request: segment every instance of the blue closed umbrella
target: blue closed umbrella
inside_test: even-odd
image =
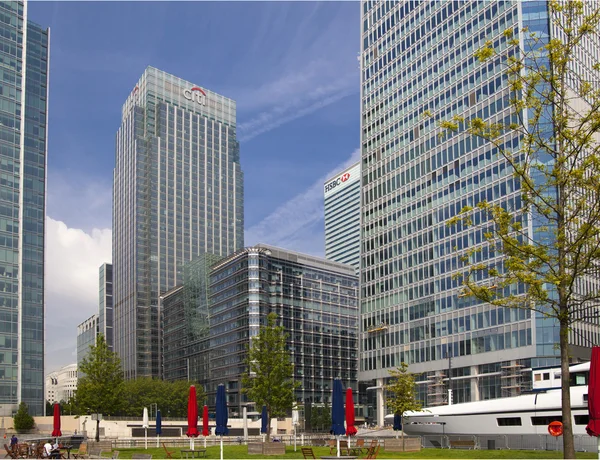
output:
[[[260,432],[266,434],[268,430],[267,423],[268,425],[268,418],[267,409],[265,405],[262,406],[261,423],[261,428]]]
[[[161,414],[160,410],[157,410],[156,413],[156,428],[155,430],[157,435],[161,435],[162,433],[162,423]]]
[[[162,433],[162,423],[160,410],[156,410],[156,421],[155,426],[156,424],[155,430],[157,437],[157,449],[159,446],[159,438]]]
[[[221,454],[220,458],[223,459],[223,441],[222,436],[227,435],[229,431],[227,426],[228,420],[228,415],[226,399],[225,392],[225,388],[223,384],[218,386],[216,400],[216,423],[215,434],[221,436]]]
[[[333,384],[332,405],[332,424],[330,433],[336,436],[337,440],[337,456],[340,457],[339,436],[343,436],[346,432],[344,426],[344,403],[343,390],[341,380],[335,379]]]
[[[394,431],[398,431],[402,430],[402,418],[400,414],[396,413],[395,415],[394,413],[393,425],[393,429]]]

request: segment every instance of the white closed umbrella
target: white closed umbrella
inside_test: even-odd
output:
[[[292,411],[292,422],[294,433],[294,451],[296,451],[297,447],[297,427],[299,423],[299,412],[295,407]]]
[[[149,422],[148,409],[145,407],[143,411],[143,426],[145,430],[145,449],[149,448],[148,447],[147,442],[147,429],[149,426]]]

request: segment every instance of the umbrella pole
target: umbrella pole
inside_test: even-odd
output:
[[[156,447],[159,448],[159,447],[160,439],[159,441],[160,435],[157,435],[157,442]]]
[[[223,460],[223,437],[221,434],[220,439],[220,460]]]
[[[598,453],[598,459],[600,460],[600,437],[597,437]]]
[[[340,441],[339,436],[336,436],[337,444],[337,457],[340,457]]]
[[[207,441],[206,436],[204,436],[204,447],[206,450]]]
[[[147,442],[147,428],[145,428],[145,449],[147,450],[148,447]]]

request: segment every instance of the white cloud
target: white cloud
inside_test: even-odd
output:
[[[324,204],[323,189],[324,181],[340,171],[350,166],[358,161],[360,157],[360,150],[356,149],[346,161],[322,176],[305,190],[283,204],[257,224],[246,230],[245,235],[246,246],[261,243],[270,244],[319,256],[323,255],[324,251],[323,224]]]
[[[323,108],[359,91],[360,85],[359,79],[358,42],[342,39],[349,36],[349,16],[343,12],[332,17],[322,16],[329,18],[327,23],[323,22],[316,23],[310,19],[316,12],[317,7],[301,23],[296,25],[296,33],[292,42],[282,43],[268,43],[266,48],[279,50],[277,64],[273,63],[273,74],[261,85],[239,92],[238,103],[238,110],[243,113],[252,113],[250,117],[240,120],[238,127],[238,135],[241,141],[247,141],[263,133]]]
[[[282,125],[312,113],[318,110],[334,103],[354,93],[355,89],[347,89],[342,88],[334,91],[329,95],[325,92],[323,98],[307,98],[293,105],[281,106],[277,106],[269,111],[263,112],[250,120],[239,125],[239,140],[242,142],[247,141],[259,135],[272,130]]]
[[[74,228],[80,229],[86,232],[92,232],[96,228],[105,228],[111,226],[112,218],[112,177],[105,178],[98,176],[93,176],[79,172],[75,174],[71,171],[58,171],[54,170],[49,172],[48,183],[48,214]]]
[[[46,267],[45,271],[46,297],[45,321],[46,325],[46,371],[52,371],[64,365],[76,362],[76,345],[77,325],[98,311],[98,269],[102,263],[112,261],[112,234],[110,229],[94,229],[88,233],[80,229],[67,227],[63,222],[46,217]]]

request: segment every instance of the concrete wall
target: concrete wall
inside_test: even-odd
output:
[[[141,427],[142,423],[141,419],[134,420],[100,420],[100,431],[101,437],[113,439],[132,437],[132,427]],[[71,435],[75,433],[95,437],[96,431],[96,421],[89,415],[77,417],[61,415],[61,430],[64,435]],[[50,435],[53,429],[53,416],[34,417],[35,425],[34,432],[42,436]],[[283,431],[287,434],[292,434],[291,417],[283,421],[271,419],[271,435],[276,435],[279,431]],[[0,417],[0,436],[5,433],[10,434],[14,432],[13,417]],[[229,418],[228,426],[243,429],[243,418]],[[163,427],[188,425],[185,419],[174,421],[162,421]],[[260,418],[253,422],[248,418],[248,427],[260,430],[261,424]],[[198,424],[201,431],[202,425],[201,418]],[[150,420],[150,427],[154,426],[154,420]],[[214,427],[214,420],[209,424]]]

